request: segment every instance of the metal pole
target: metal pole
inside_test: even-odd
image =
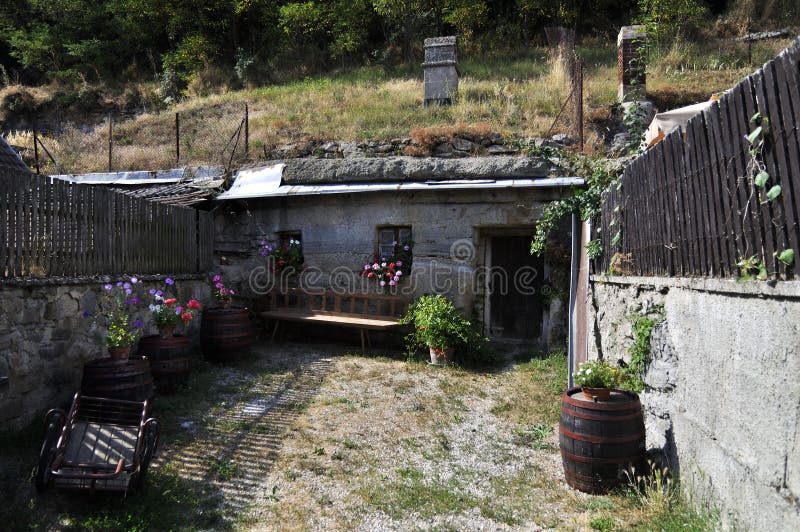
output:
[[[111,172],[113,171],[112,159],[113,151],[113,125],[112,116],[109,112],[108,119],[108,171]]]
[[[34,120],[33,129],[34,156],[35,167],[37,175],[40,175],[39,155],[38,146],[39,141],[38,139],[37,124]]]
[[[175,124],[176,138],[175,142],[176,152],[176,166],[180,166],[180,123],[179,114],[177,111],[175,114]]]
[[[248,104],[245,104],[245,138],[244,147],[245,159],[247,159],[249,155],[249,108]]]

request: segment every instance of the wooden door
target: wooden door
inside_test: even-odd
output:
[[[544,278],[544,265],[543,260],[530,254],[531,236],[493,236],[491,240],[491,266],[488,285],[490,305],[489,336],[498,338],[521,339],[538,339],[542,332],[543,307],[542,302],[542,289]]]

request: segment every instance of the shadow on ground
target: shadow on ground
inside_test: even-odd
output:
[[[0,444],[0,490],[3,502],[0,515],[5,530],[51,529],[112,530],[231,529],[256,498],[268,497],[272,487],[262,484],[278,456],[287,430],[316,395],[336,356],[346,351],[334,345],[293,345],[257,346],[247,360],[221,366],[199,364],[186,387],[171,396],[155,397],[153,412],[164,424],[160,449],[151,467],[145,490],[128,494],[73,492],[50,489],[41,496],[33,490],[30,480],[41,442],[41,429],[38,424],[23,432],[4,437]]]

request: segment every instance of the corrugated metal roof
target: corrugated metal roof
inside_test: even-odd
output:
[[[255,183],[249,183],[247,187],[242,187],[235,191],[233,187],[228,191],[216,197],[215,200],[242,199],[276,197],[376,192],[387,191],[424,191],[492,189],[523,188],[557,188],[581,186],[585,183],[582,177],[560,177],[555,178],[484,180],[412,182],[394,183],[370,183],[348,184],[308,185],[288,185],[274,186],[274,182],[266,182],[259,186]]]

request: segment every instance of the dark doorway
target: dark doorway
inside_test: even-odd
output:
[[[494,236],[490,238],[491,267],[487,286],[489,293],[489,336],[495,338],[535,340],[541,337],[543,319],[542,288],[544,281],[544,262],[542,258],[530,255],[531,236]]]

